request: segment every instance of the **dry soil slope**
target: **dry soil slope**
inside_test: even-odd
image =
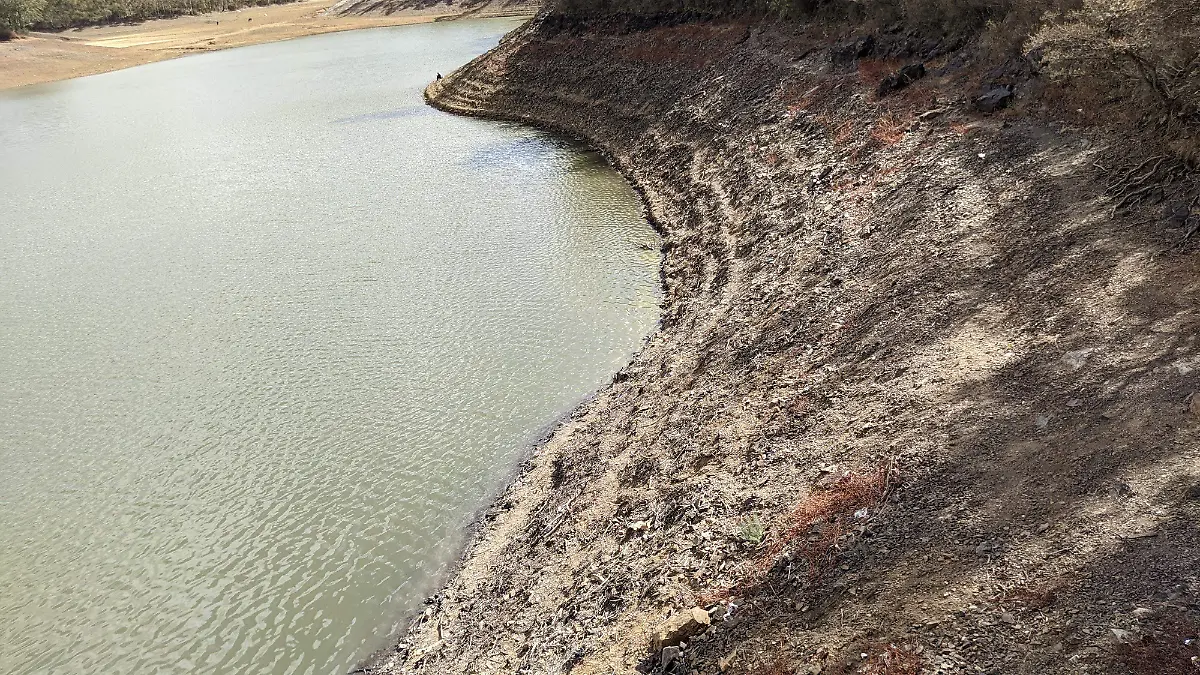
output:
[[[342,0],[329,9],[329,14],[333,16],[372,15],[391,15],[399,13],[418,14],[422,13],[441,14],[452,11],[459,11],[466,16],[512,16],[531,15],[536,11],[541,0]]]
[[[876,101],[870,67],[834,64],[825,42],[775,27],[716,25],[573,27],[543,18],[428,91],[432,103],[455,112],[528,121],[583,137],[607,153],[644,195],[650,216],[663,232],[665,303],[662,328],[628,367],[554,435],[489,512],[457,572],[397,647],[367,668],[369,672],[515,673],[629,673],[637,664],[665,671],[649,644],[659,622],[699,604],[713,611],[714,625],[664,668],[670,672],[856,672],[894,643],[916,654],[926,671],[1012,673],[1185,672],[1197,651],[1180,637],[1195,629],[1200,551],[1200,416],[1188,396],[1200,388],[1196,312],[1200,285],[1196,253],[1173,246],[1180,234],[1149,213],[1117,213],[1096,174],[1124,155],[1120,147],[1031,119],[1020,109],[989,117],[968,112],[940,58],[929,61],[932,75],[903,93]],[[898,482],[885,501],[842,515],[841,530],[815,526],[784,543],[797,506],[827,503],[847,471],[862,477],[890,465]],[[832,540],[832,563],[811,574],[803,553]]]

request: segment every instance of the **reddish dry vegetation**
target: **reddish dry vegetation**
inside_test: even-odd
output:
[[[765,579],[780,562],[786,559],[798,559],[804,562],[807,580],[812,583],[833,567],[847,537],[854,535],[857,523],[865,523],[885,501],[891,488],[896,484],[898,473],[894,466],[887,466],[866,474],[848,473],[829,486],[809,494],[779,523],[776,534],[761,553],[750,563],[743,578],[734,586],[702,597],[703,601],[717,601],[748,593]]]
[[[814,580],[823,574],[836,558],[839,542],[852,531],[854,520],[865,520],[885,499],[889,489],[895,482],[896,472],[889,466],[867,474],[848,474],[827,489],[814,492],[804,499],[784,521],[780,533],[771,543],[755,565],[757,576],[763,576],[783,557],[790,554],[805,559],[810,580]]]
[[[1119,661],[1135,675],[1194,675],[1200,671],[1200,626],[1182,615],[1168,615],[1158,622],[1156,631],[1136,644],[1120,645],[1117,654]]]
[[[919,675],[923,672],[922,661],[919,648],[913,645],[898,645],[893,643],[881,647],[876,650],[872,650],[865,666],[860,672],[870,675]]]
[[[870,137],[884,147],[889,147],[904,139],[908,124],[898,115],[889,112],[880,117],[871,130]]]

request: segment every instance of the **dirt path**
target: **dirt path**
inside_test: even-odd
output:
[[[194,53],[289,39],[303,36],[356,29],[419,23],[460,15],[464,11],[453,5],[440,4],[430,7],[369,16],[327,15],[325,10],[336,4],[336,0],[305,0],[292,4],[245,8],[241,10],[152,21],[130,26],[103,26],[53,33],[35,33],[23,39],[0,43],[0,90],[32,84],[55,81],[105,72]],[[528,9],[505,7],[467,8],[472,16],[483,17],[529,13]]]

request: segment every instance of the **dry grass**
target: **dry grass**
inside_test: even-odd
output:
[[[870,137],[883,147],[889,147],[901,141],[904,137],[911,120],[904,120],[897,114],[888,112],[880,117],[870,131]]]
[[[1007,599],[1014,601],[1032,610],[1041,610],[1053,605],[1058,598],[1061,587],[1057,584],[1045,586],[1019,589],[1010,594]]]
[[[862,58],[857,61],[857,74],[863,85],[873,89],[878,86],[881,80],[888,75],[894,73],[908,62],[898,59],[888,59]]]
[[[871,655],[861,672],[870,675],[920,675],[923,670],[919,647],[912,645],[899,645],[892,643],[870,650]]]
[[[777,535],[772,537],[765,551],[755,565],[755,577],[764,577],[784,555],[797,556],[806,562],[809,580],[815,580],[827,571],[836,557],[840,540],[852,530],[856,520],[865,521],[883,501],[894,482],[895,472],[890,466],[867,474],[848,474],[828,488],[809,494],[784,520]]]
[[[684,24],[676,26],[654,28],[640,35],[637,42],[623,49],[621,53],[622,58],[633,61],[647,63],[670,63],[689,66],[699,71],[714,61],[726,55],[735,45],[745,28],[737,24]],[[697,42],[705,44],[707,48],[701,52],[688,47]]]
[[[742,578],[732,586],[702,595],[698,599],[702,602],[713,602],[747,594],[765,579],[776,565],[785,559],[801,560],[804,564],[804,578],[809,582],[815,581],[832,568],[847,539],[854,535],[858,526],[865,525],[886,498],[899,476],[895,466],[889,465],[873,472],[864,474],[847,474],[828,487],[813,492],[804,499],[772,529],[760,554],[747,564]]]

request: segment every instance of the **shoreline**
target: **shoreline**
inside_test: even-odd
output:
[[[1068,672],[1121,657],[1103,637],[1108,627],[1130,623],[1118,607],[1143,605],[1200,550],[1186,505],[1162,509],[1149,519],[1134,503],[1097,508],[1088,486],[1117,479],[1139,494],[1174,494],[1160,476],[1195,472],[1197,453],[1170,454],[1171,444],[1196,448],[1197,428],[1181,404],[1191,386],[1177,374],[1152,387],[1140,363],[1175,358],[1177,342],[1154,340],[1145,312],[1180,336],[1195,332],[1194,262],[1160,255],[1176,234],[1139,227],[1146,213],[1113,215],[1092,162],[1123,150],[1109,138],[1056,127],[1024,109],[983,116],[965,106],[952,72],[922,81],[897,102],[874,98],[873,62],[849,69],[830,59],[828,38],[745,23],[651,26],[558,25],[552,17],[517,28],[498,47],[426,89],[431,106],[459,114],[524,123],[582,140],[604,155],[644,199],[648,220],[663,236],[664,307],[660,328],[628,365],[540,446],[479,520],[446,581],[396,643],[360,668],[368,673],[592,673],[858,672],[864,659],[911,658],[931,665],[973,663],[996,672]],[[836,540],[830,568],[806,578],[748,538],[747,523],[759,523],[774,542],[797,511],[880,475],[877,497],[837,497],[853,508],[824,517],[858,526]],[[995,579],[1020,579],[1002,593],[1055,594],[1048,604],[1021,604],[996,595]],[[1076,350],[1116,343],[1123,355],[1076,367]],[[1114,548],[1111,543],[1146,531],[1161,532],[1162,547]],[[1120,448],[1087,474],[1072,468],[1092,461],[1096,444]],[[1145,262],[1144,276],[1110,276],[1129,258]],[[1035,623],[1051,638],[994,628]],[[1124,399],[1103,392],[1113,379],[1130,382]],[[708,613],[712,627],[678,623],[698,611]],[[1157,290],[1146,279],[1177,280]],[[1150,440],[1145,428],[1170,429]]]
[[[188,55],[343,31],[408,25],[460,18],[530,17],[528,10],[486,10],[482,12],[464,12],[453,6],[445,6],[432,10],[402,10],[389,15],[368,15],[336,16],[325,13],[340,0],[301,0],[293,3],[152,20],[132,25],[108,25],[66,30],[55,33],[36,32],[8,42],[0,42],[0,91],[99,74]]]

